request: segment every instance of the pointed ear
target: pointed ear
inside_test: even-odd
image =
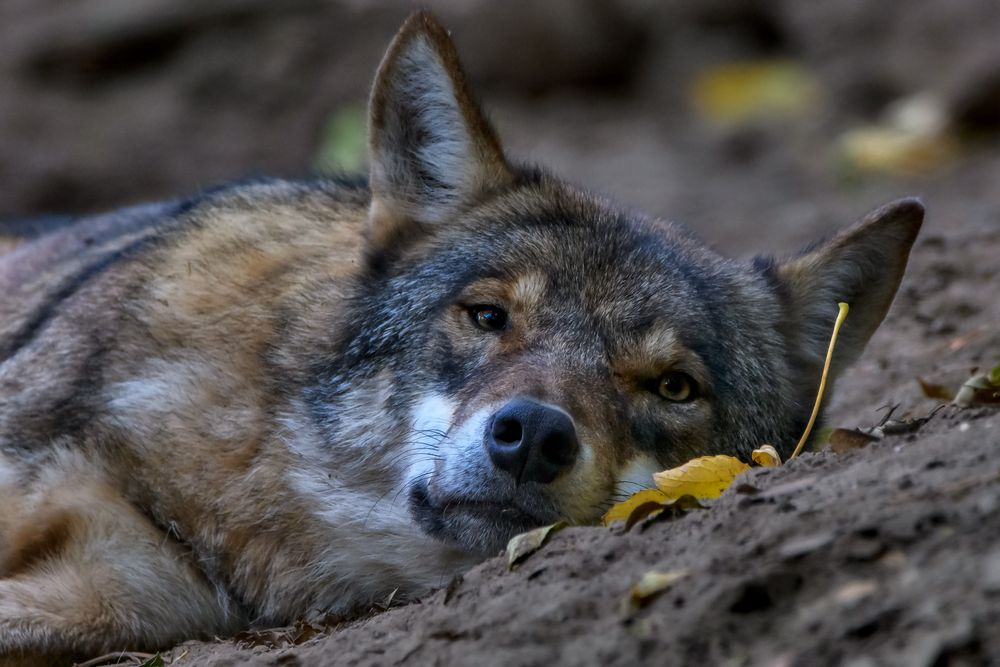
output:
[[[390,46],[379,68],[370,101],[369,114],[369,141],[372,195],[370,241],[377,247],[408,236],[424,225],[434,225],[447,220],[488,193],[510,182],[511,174],[496,136],[468,91],[455,47],[444,29],[428,13],[418,12],[408,19]]]
[[[831,381],[859,356],[888,311],[904,273],[911,248],[922,224],[924,208],[917,199],[904,199],[881,207],[850,228],[812,250],[776,265],[778,280],[786,295],[787,331],[791,337],[797,370],[805,374],[800,380],[807,386],[817,386],[833,326],[838,312],[838,302],[848,302],[850,309],[839,336],[831,367]]]

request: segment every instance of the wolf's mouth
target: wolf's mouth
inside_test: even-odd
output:
[[[486,501],[479,499],[451,498],[443,502],[435,502],[431,499],[426,483],[414,486],[410,495],[411,512],[422,529],[428,534],[436,538],[455,543],[468,550],[485,554],[492,554],[503,548],[510,538],[522,532],[554,522],[558,517],[547,517],[545,512],[533,511],[522,507],[511,501]]]

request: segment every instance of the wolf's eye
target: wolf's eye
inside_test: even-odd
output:
[[[682,402],[693,400],[696,396],[697,385],[690,376],[682,372],[673,371],[667,373],[660,379],[658,387],[659,394],[666,399],[675,402]]]
[[[502,331],[506,326],[508,319],[507,313],[503,309],[496,306],[488,305],[475,305],[469,307],[469,314],[474,323],[480,328],[487,331]]]

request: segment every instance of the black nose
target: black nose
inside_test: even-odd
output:
[[[573,466],[578,455],[579,445],[573,421],[565,412],[530,399],[519,398],[511,401],[497,412],[487,427],[485,437],[487,450],[491,459],[497,468],[511,474],[518,483],[530,482],[548,483]]]

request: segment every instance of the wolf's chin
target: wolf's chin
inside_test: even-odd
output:
[[[413,486],[410,496],[410,511],[416,522],[426,534],[484,558],[495,555],[504,549],[509,539],[521,533],[557,521],[557,516],[551,519],[535,515],[513,505],[473,501],[463,502],[457,500],[435,505],[431,498],[425,483]]]

